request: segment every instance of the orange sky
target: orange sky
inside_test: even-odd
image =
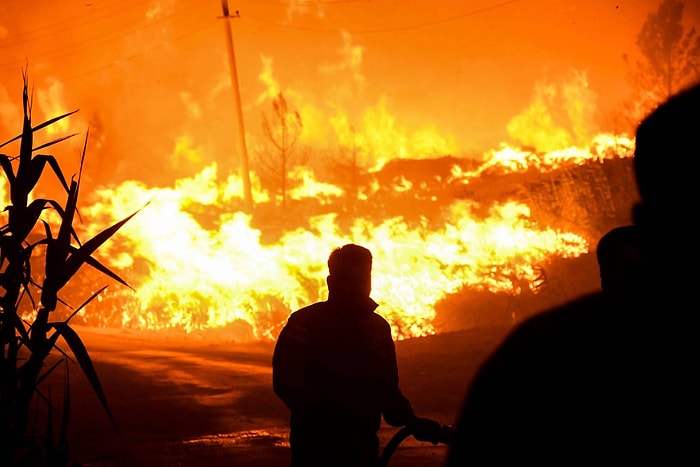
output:
[[[588,110],[581,117],[592,132],[603,127],[606,115],[627,93],[622,55],[636,52],[635,37],[647,15],[656,9],[659,0],[474,0],[470,1],[386,0],[334,0],[320,1],[270,0],[229,1],[229,8],[242,14],[232,24],[246,129],[250,132],[249,151],[254,152],[259,141],[261,114],[269,105],[269,91],[281,90],[304,117],[306,144],[332,146],[338,143],[331,124],[343,119],[356,128],[375,129],[389,141],[382,151],[403,145],[408,149],[396,155],[427,157],[433,141],[435,153],[448,152],[458,156],[477,155],[503,142],[518,143],[508,125],[548,91],[581,93]],[[92,127],[87,168],[99,182],[137,178],[156,185],[198,172],[207,162],[235,160],[235,117],[220,0],[63,0],[2,0],[0,8],[0,139],[8,139],[19,131],[22,68],[28,63],[31,82],[35,89],[35,121],[79,108],[79,115],[70,122],[73,132]],[[685,19],[700,31],[700,1],[686,1]]]

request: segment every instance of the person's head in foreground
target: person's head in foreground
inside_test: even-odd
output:
[[[328,259],[328,266],[329,274],[327,278],[327,283],[329,291],[329,298],[333,300],[339,299],[344,301],[353,300],[363,300],[369,298],[371,290],[372,254],[367,248],[354,244],[347,244],[332,251]]]
[[[685,259],[670,253],[679,249],[688,248],[696,241],[695,227],[700,198],[700,111],[700,83],[681,92],[659,106],[641,122],[637,129],[634,159],[634,170],[641,202],[634,210],[634,223],[641,229],[646,244],[653,259],[667,261],[676,261]]]

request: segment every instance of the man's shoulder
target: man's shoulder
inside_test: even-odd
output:
[[[582,322],[587,322],[592,320],[610,306],[610,300],[608,296],[601,292],[595,292],[553,307],[532,316],[521,323],[518,327],[527,330],[534,329],[547,328],[551,326],[561,326],[570,323],[577,326]]]
[[[328,305],[326,301],[321,301],[303,307],[291,313],[288,320],[303,321],[311,319],[318,314],[323,312],[328,309]]]
[[[386,328],[390,329],[391,326],[386,318],[380,314],[374,311],[369,315],[369,319],[373,326],[384,329]]]
[[[604,293],[593,293],[569,302],[538,313],[528,318],[514,327],[503,343],[503,347],[508,348],[526,345],[533,349],[551,349],[552,345],[575,346],[579,340],[589,341],[594,338],[596,333],[614,320],[610,299]]]
[[[291,340],[301,342],[307,342],[310,334],[315,329],[319,314],[326,308],[325,302],[317,302],[294,311],[290,314],[285,325],[281,331],[280,338],[288,341]]]

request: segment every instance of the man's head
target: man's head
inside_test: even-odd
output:
[[[355,244],[347,244],[332,251],[328,260],[328,265],[329,273],[327,280],[330,295],[346,298],[365,298],[370,296],[371,288],[372,253],[367,249]]]
[[[637,226],[627,225],[614,228],[601,237],[597,245],[596,254],[601,280],[601,287],[605,290],[613,290],[623,285],[634,276],[644,263],[642,243]]]
[[[675,227],[682,226],[690,226],[695,224],[695,214],[700,204],[700,189],[698,189],[700,160],[700,83],[684,91],[675,95],[659,106],[641,122],[637,129],[634,167],[637,184],[642,203],[635,211],[635,222],[644,228],[683,230]]]

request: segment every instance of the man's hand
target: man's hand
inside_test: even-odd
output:
[[[407,425],[413,436],[419,441],[426,442],[430,442],[435,445],[441,442],[444,432],[443,427],[441,424],[434,420],[426,418],[416,417],[411,423]]]

